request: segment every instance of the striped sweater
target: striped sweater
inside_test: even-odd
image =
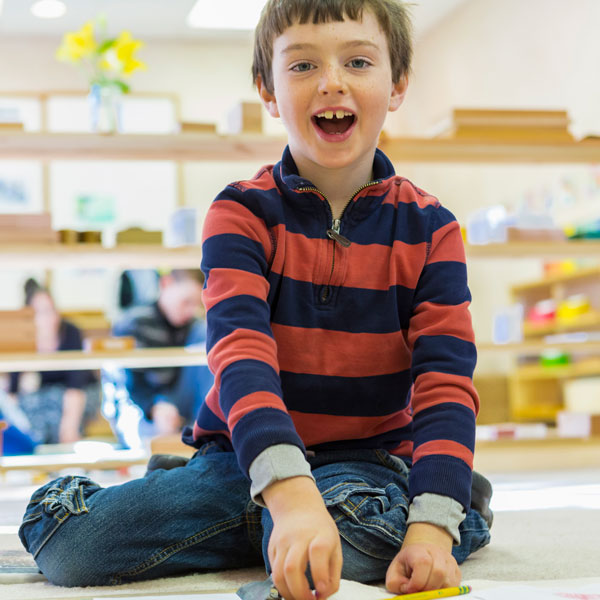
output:
[[[380,448],[411,459],[410,499],[425,492],[449,496],[468,508],[478,399],[471,380],[477,356],[470,316],[464,249],[457,220],[438,201],[395,173],[392,164],[380,150],[374,154],[373,181],[353,195],[339,222],[333,223],[329,203],[310,182],[300,176],[288,148],[278,164],[264,167],[253,179],[230,184],[212,203],[204,224],[202,268],[206,277],[204,300],[207,311],[207,353],[215,383],[200,410],[194,428],[184,431],[184,441],[198,447],[211,438],[233,448],[246,475],[253,460],[272,445],[291,444],[304,449]]]

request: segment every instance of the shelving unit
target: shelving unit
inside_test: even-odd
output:
[[[551,298],[557,304],[572,295],[584,293],[591,301],[590,311],[568,320],[555,320],[545,323],[529,323],[526,318],[523,327],[524,341],[522,346],[539,346],[540,353],[550,349],[557,350],[572,357],[571,363],[565,365],[545,366],[538,364],[523,364],[516,367],[509,378],[510,407],[513,418],[527,420],[531,419],[554,420],[558,411],[564,408],[563,388],[564,382],[574,378],[600,376],[600,340],[577,343],[549,345],[543,342],[544,336],[574,332],[591,333],[600,331],[600,266],[578,269],[570,273],[552,275],[539,280],[511,287],[512,301],[522,303],[526,316],[534,303]]]
[[[12,132],[0,134],[0,159],[5,158],[48,161],[60,159],[85,160],[163,160],[186,161],[232,161],[249,160],[267,162],[279,160],[286,142],[285,138],[246,134],[231,136],[191,133],[166,135],[148,134],[129,134],[105,135],[78,133]],[[409,138],[388,138],[384,136],[378,146],[395,162],[499,163],[589,163],[600,162],[600,140],[573,142],[552,143],[520,141],[516,142]]]
[[[187,161],[240,161],[249,160],[262,163],[277,162],[286,143],[285,139],[250,134],[231,136],[191,133],[167,135],[141,134],[102,135],[77,133],[45,133],[4,132],[0,134],[0,159],[40,160],[45,163],[54,160],[171,160],[179,163]],[[600,140],[585,140],[578,142],[496,141],[400,138],[389,138],[383,135],[379,144],[393,162],[428,163],[553,164],[600,163]],[[200,262],[200,248],[182,248],[172,249],[150,246],[133,246],[110,248],[83,245],[73,246],[13,246],[0,246],[0,252],[5,258],[5,268],[42,267],[145,267],[166,264],[175,267],[197,267]],[[600,257],[600,240],[578,240],[565,242],[516,242],[480,246],[466,245],[468,260],[539,258],[547,259]],[[128,354],[72,357],[68,368],[97,368],[103,361],[118,360],[123,365],[148,366],[176,363],[168,362],[148,364],[151,355],[144,356],[137,350]],[[551,347],[540,339],[545,332],[522,343],[502,346],[479,345],[479,351],[510,353],[516,356],[534,356]],[[548,397],[547,405],[554,407],[552,392],[544,389],[546,382],[555,385],[557,377],[538,378],[539,370],[516,371],[512,389],[529,385]],[[20,356],[10,363],[10,369],[42,370],[44,364],[55,370],[60,364],[59,358],[41,361],[39,356]],[[557,346],[600,356],[600,343],[588,342],[575,345],[561,344]],[[179,356],[157,353],[151,360],[177,361],[191,360],[191,355],[178,352]],[[560,378],[579,376],[582,366],[579,371],[573,369],[560,371]],[[589,277],[598,279],[599,272],[595,271]],[[0,357],[2,368],[9,364]],[[553,408],[544,417],[557,410]]]
[[[199,246],[192,246],[173,248],[151,245],[123,245],[107,248],[97,244],[86,244],[70,245],[58,244],[40,244],[36,245],[24,244],[0,245],[0,257],[3,269],[66,267],[73,268],[104,268],[108,267],[137,268],[145,268],[166,265],[175,268],[199,268],[201,255]]]
[[[180,347],[170,347],[168,348],[141,348],[130,350],[93,352],[81,351],[63,351],[51,353],[0,353],[0,372],[25,371],[84,370],[100,369],[108,365],[116,363],[120,366],[126,368],[172,367],[207,364],[206,353],[202,350]]]
[[[501,260],[525,258],[535,258],[551,260],[557,259],[598,257],[600,260],[600,240],[572,240],[561,242],[524,242],[494,243],[483,245],[466,244],[465,248],[468,259],[497,259]]]

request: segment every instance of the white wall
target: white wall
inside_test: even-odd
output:
[[[405,105],[390,123],[390,131],[418,135],[423,134],[453,107],[567,109],[573,120],[573,131],[578,135],[595,132],[600,135],[600,35],[600,1],[590,0],[469,0],[422,38],[416,50],[413,75]]]

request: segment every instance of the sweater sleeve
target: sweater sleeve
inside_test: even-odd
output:
[[[427,492],[455,498],[467,511],[469,506],[475,436],[475,420],[480,402],[472,382],[472,377],[476,361],[476,350],[469,309],[471,297],[468,287],[464,248],[459,226],[451,213],[442,207],[437,207],[431,218],[428,250],[424,266],[415,291],[414,305],[409,327],[408,339],[412,354],[413,465],[409,481],[410,499]]]
[[[242,471],[248,476],[251,462],[266,449],[277,444],[291,444],[306,452],[283,402],[276,345],[270,324],[268,269],[269,258],[274,250],[274,240],[260,214],[260,207],[245,200],[248,193],[229,187],[215,199],[207,214],[203,230],[202,267],[205,277],[203,298],[206,310],[208,365],[215,377],[215,388],[208,396],[204,408],[206,422],[223,422],[227,428]]]

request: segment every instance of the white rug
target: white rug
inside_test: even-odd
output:
[[[531,510],[496,510],[492,531],[492,543],[472,556],[461,567],[464,582],[481,587],[489,587],[501,582],[546,582],[551,585],[558,580],[571,580],[584,581],[588,578],[600,578],[600,509],[584,508],[580,506],[595,506],[600,497],[594,497],[597,488],[592,486],[582,487],[581,483],[600,484],[600,471],[582,471],[577,473],[553,474],[553,481],[548,481],[548,474],[522,474],[515,478],[511,476],[509,485],[503,477],[493,478],[497,496],[497,504],[528,491],[532,493],[529,501],[522,501]],[[0,584],[0,599],[5,600],[21,600],[67,598],[86,598],[165,593],[231,592],[250,581],[263,579],[265,574],[262,568],[215,573],[190,575],[110,587],[86,588],[60,588],[43,581]],[[377,586],[354,586],[344,583],[334,600],[355,600],[357,589],[361,600],[378,600],[391,597],[389,593]],[[578,491],[564,496],[571,507],[532,510],[535,503],[545,498],[548,506],[561,506],[556,502],[558,485]],[[14,536],[0,536],[0,543],[5,550],[19,548],[18,540]]]

